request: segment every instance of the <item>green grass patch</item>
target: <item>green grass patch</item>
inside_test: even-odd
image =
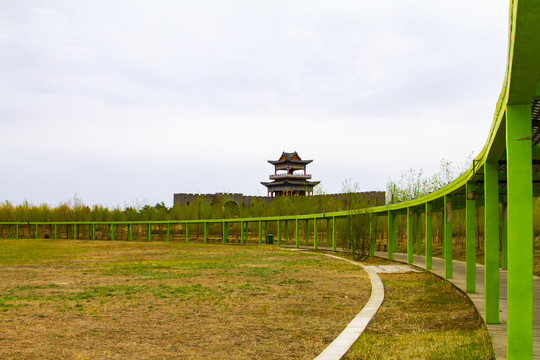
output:
[[[389,274],[380,274],[385,287],[385,301],[372,321],[343,359],[490,359],[494,358],[490,337],[479,315],[466,296],[457,290],[449,283],[427,272],[421,273]]]
[[[248,359],[263,357],[267,359],[312,359],[333,340],[369,299],[370,287],[367,275],[357,267],[317,255],[282,250],[274,247],[234,246],[155,242],[23,240],[0,240],[0,266],[4,280],[0,285],[0,322],[14,325],[2,328],[0,358],[63,358],[86,359],[115,357],[128,359],[151,358],[221,359],[225,358]],[[331,305],[344,302],[337,309]]]

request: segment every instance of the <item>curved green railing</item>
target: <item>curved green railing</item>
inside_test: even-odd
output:
[[[477,202],[482,202],[485,210],[484,239],[485,265],[485,319],[487,323],[499,323],[499,235],[502,235],[502,267],[508,269],[507,355],[509,359],[532,359],[533,339],[533,229],[532,214],[533,186],[536,180],[540,180],[540,86],[540,2],[531,0],[513,0],[510,4],[508,63],[504,82],[486,144],[469,169],[452,183],[432,193],[410,201],[357,210],[358,213],[371,213],[371,253],[375,247],[374,216],[386,216],[388,220],[388,256],[391,260],[396,247],[396,216],[407,215],[407,261],[412,264],[416,231],[418,253],[421,230],[413,227],[413,216],[425,217],[425,251],[427,268],[431,268],[432,244],[432,212],[443,212],[443,255],[445,262],[445,278],[452,278],[452,210],[465,208],[467,292],[476,291],[475,277],[476,265],[475,243],[476,211]],[[125,227],[128,240],[133,240],[133,227],[146,227],[146,240],[152,240],[152,226],[166,226],[166,240],[170,239],[172,227],[182,224],[186,242],[190,237],[190,226],[202,223],[205,243],[209,240],[209,225],[221,224],[223,244],[228,242],[230,225],[238,222],[240,243],[246,243],[249,224],[258,223],[258,243],[263,244],[263,234],[268,233],[268,223],[277,223],[277,243],[281,246],[283,229],[289,238],[289,223],[294,222],[296,247],[300,246],[300,225],[302,220],[307,234],[309,221],[313,221],[314,247],[319,246],[318,227],[320,222],[326,220],[326,245],[336,251],[336,219],[350,215],[349,210],[319,214],[261,217],[257,218],[151,221],[89,222],[2,222],[0,226],[7,227],[8,236],[18,238],[20,226],[28,226],[28,234],[39,235],[39,227],[49,227],[49,235],[57,237],[58,226],[65,227],[68,238],[78,238],[80,227],[88,226],[87,238],[95,239],[96,227],[106,227],[107,238],[115,239],[115,228]],[[499,206],[502,202],[504,211],[500,220]],[[499,234],[499,220],[503,222],[503,233]]]

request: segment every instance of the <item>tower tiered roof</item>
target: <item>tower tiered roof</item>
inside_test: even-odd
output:
[[[275,166],[275,173],[268,178],[274,181],[266,182],[261,182],[261,184],[267,187],[269,196],[273,197],[278,196],[298,196],[313,195],[313,187],[320,183],[319,181],[307,181],[311,179],[311,175],[306,173],[306,166],[314,160],[302,160],[297,152],[289,153],[283,152],[278,160],[267,160],[271,164]],[[295,173],[295,171],[301,171],[301,173]]]

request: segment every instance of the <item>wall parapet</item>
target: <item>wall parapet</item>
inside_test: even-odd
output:
[[[269,204],[278,197],[259,196],[245,195],[241,193],[218,193],[208,194],[186,193],[175,193],[173,199],[173,205],[186,206],[197,202],[198,199],[203,199],[208,204],[214,204],[219,202],[222,200],[231,200],[244,207],[249,207],[253,200],[259,200]],[[367,192],[360,192],[354,193],[370,201],[374,205],[384,205],[385,201],[385,191],[369,191]],[[326,198],[332,197],[337,198],[345,198],[347,194],[339,193],[337,194],[327,194],[315,195],[312,197],[317,198],[319,197]]]

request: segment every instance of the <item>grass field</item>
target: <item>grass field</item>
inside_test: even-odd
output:
[[[371,289],[367,275],[359,267],[318,255],[306,254],[269,247],[204,245],[160,242],[135,242],[44,240],[0,240],[0,270],[2,277],[0,290],[0,359],[312,359],[330,343],[367,302]]]
[[[467,297],[447,282],[426,271],[418,273],[390,274],[380,274],[385,288],[385,300],[370,324],[344,358],[344,360],[377,359],[481,359],[494,359],[493,351],[489,335],[480,316]]]

